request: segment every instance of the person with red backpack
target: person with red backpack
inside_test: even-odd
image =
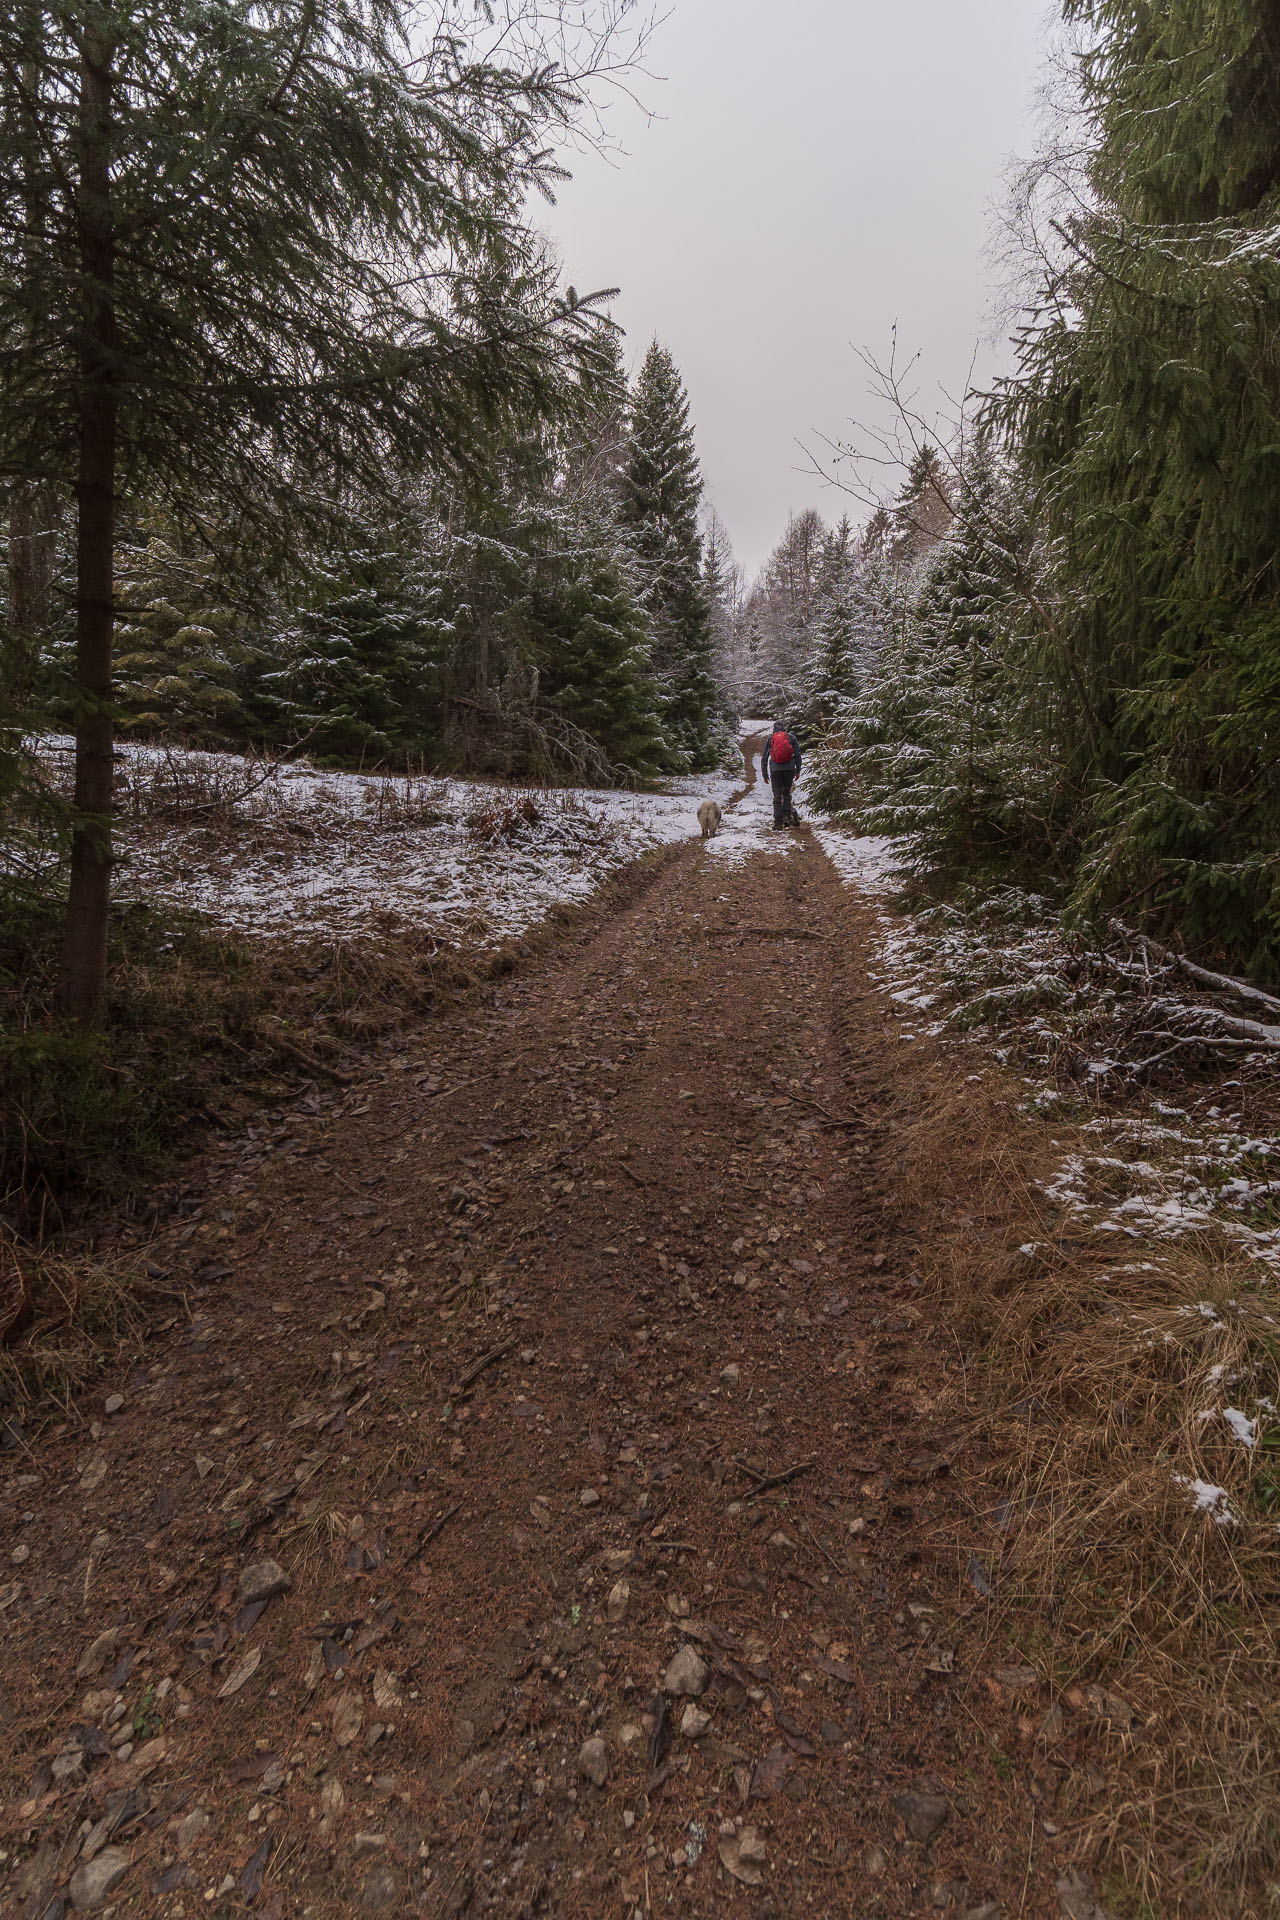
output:
[[[795,736],[775,722],[771,726],[762,756],[761,769],[763,777],[772,790],[775,830],[794,825],[795,819],[792,804],[792,786],[800,771],[801,755]]]

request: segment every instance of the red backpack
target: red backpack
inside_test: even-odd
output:
[[[780,767],[789,766],[794,758],[794,749],[789,735],[784,731],[778,730],[771,737],[769,745],[769,758],[772,765]]]

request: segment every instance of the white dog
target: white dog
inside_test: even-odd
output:
[[[697,816],[703,838],[712,837],[717,833],[722,819],[722,810],[714,800],[707,799],[699,806]]]

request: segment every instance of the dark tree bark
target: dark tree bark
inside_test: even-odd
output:
[[[90,1022],[100,1005],[105,984],[112,841],[114,716],[112,703],[113,569],[117,419],[117,336],[114,307],[114,242],[110,176],[112,99],[111,44],[101,30],[85,30],[81,64],[78,241],[83,292],[76,548],[76,663],[77,679],[74,819],[69,897],[58,994],[60,1007],[77,1021]]]

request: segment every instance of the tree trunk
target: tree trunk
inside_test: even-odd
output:
[[[113,567],[117,419],[114,248],[110,172],[112,83],[110,42],[100,30],[85,31],[81,61],[78,241],[82,287],[76,561],[76,741],[74,818],[69,898],[58,993],[60,1008],[82,1024],[92,1020],[100,1004],[105,985],[112,840],[114,714],[112,705]]]

